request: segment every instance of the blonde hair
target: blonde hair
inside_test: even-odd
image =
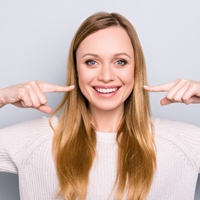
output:
[[[149,100],[147,92],[143,89],[143,85],[147,85],[146,76],[145,61],[140,43],[136,31],[130,22],[124,17],[117,13],[113,13],[99,12],[87,18],[81,25],[75,34],[70,47],[68,60],[67,85],[76,85],[74,90],[66,94],[58,107],[54,112],[52,116],[59,111],[62,111],[57,126],[54,131],[53,146],[53,150],[60,187],[59,188],[58,195],[63,197],[68,200],[85,200],[87,193],[89,175],[96,153],[96,136],[95,129],[91,124],[90,118],[88,112],[88,102],[81,92],[78,83],[76,67],[76,51],[82,41],[91,34],[99,30],[112,26],[120,26],[125,29],[131,41],[134,51],[134,58],[135,62],[134,71],[134,89],[124,104],[124,115],[117,131],[118,155],[118,162],[117,175],[115,184],[116,188],[116,199],[122,199],[126,191],[129,200],[141,200],[145,199],[150,189],[153,178],[156,165],[156,160],[154,138],[154,130],[150,110]]]

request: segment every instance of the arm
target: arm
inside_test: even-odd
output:
[[[160,101],[161,105],[168,105],[168,104],[176,102],[188,104],[193,103],[200,103],[200,82],[196,81],[182,79],[180,80],[176,80],[172,82],[164,84],[157,86],[144,86],[144,89],[151,92],[166,92],[166,96]]]
[[[30,82],[16,85],[1,89],[0,90],[0,108],[6,105],[7,104],[12,104],[18,107],[25,108],[34,108],[40,111],[48,114],[52,112],[52,110],[49,106],[45,105],[47,104],[47,99],[45,95],[46,92],[67,92],[73,90],[74,86],[62,86],[45,83],[44,83],[40,81],[32,81]]]
[[[31,141],[31,145],[34,141],[38,144],[40,138],[43,138],[45,134],[51,133],[51,129],[49,127],[48,120],[44,119],[40,119],[25,122],[5,128],[0,129],[0,171],[10,172],[13,173],[17,173],[17,163],[19,162],[19,158],[23,153],[28,150],[23,148],[25,146]],[[1,89],[0,90],[0,108],[8,104],[12,104],[18,107],[27,108],[31,107],[43,112],[47,113],[51,113],[52,109],[46,105],[47,101],[45,94],[47,92],[67,92],[73,90],[74,86],[61,86],[49,84],[38,81],[34,81],[28,83],[20,84]],[[45,130],[44,133],[40,131]],[[40,135],[41,137],[37,136]]]

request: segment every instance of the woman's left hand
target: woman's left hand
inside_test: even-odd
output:
[[[200,103],[200,82],[196,81],[189,80],[183,79],[179,79],[181,80],[176,80],[172,82],[164,84],[157,86],[144,86],[144,89],[151,92],[167,92],[166,96],[160,101],[161,105],[167,105],[171,103],[178,102],[187,104],[194,103]]]

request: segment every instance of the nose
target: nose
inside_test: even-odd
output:
[[[107,82],[113,81],[115,78],[112,67],[109,65],[104,65],[106,66],[102,66],[100,72],[98,76],[98,80],[102,81]]]

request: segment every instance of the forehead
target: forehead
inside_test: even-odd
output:
[[[115,54],[121,52],[125,52],[132,55],[133,53],[133,49],[130,38],[129,37],[125,29],[119,26],[111,26],[113,27],[106,28],[98,31],[90,35],[83,40],[79,46],[77,50],[77,55],[86,53],[91,52],[89,53],[104,54]]]

